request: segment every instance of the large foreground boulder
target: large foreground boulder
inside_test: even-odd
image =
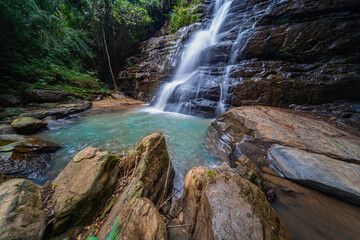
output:
[[[184,207],[184,224],[189,226],[189,232],[193,239],[287,239],[285,232],[281,225],[277,215],[269,203],[268,203],[264,194],[258,187],[241,177],[236,170],[231,168],[226,162],[212,170],[207,167],[198,167],[191,169],[185,178],[183,203]]]
[[[22,117],[15,119],[11,124],[11,125],[18,133],[23,134],[28,134],[35,133],[43,129],[47,126],[47,123],[44,121],[40,120],[36,118],[28,117]]]
[[[75,155],[72,160],[53,182],[55,190],[52,197],[50,198],[52,217],[51,233],[54,235],[61,234],[71,227],[74,227],[81,224],[85,224],[91,220],[103,206],[106,200],[110,197],[114,190],[119,172],[119,158],[105,151],[101,151],[95,148],[87,147]]]
[[[45,212],[42,211],[42,204],[40,191],[41,187],[25,179],[13,179],[1,184],[0,185],[0,200],[1,204],[0,211],[0,240],[21,240],[25,239],[30,240],[35,240],[42,239],[46,225],[46,217]]]
[[[360,189],[358,185],[358,180],[360,176],[360,138],[331,122],[312,114],[283,109],[262,106],[252,107],[251,106],[235,108],[223,114],[210,125],[207,141],[207,145],[212,152],[224,160],[234,163],[241,155],[245,155],[260,167],[269,167],[276,171],[280,176],[294,180],[356,204],[360,205]]]
[[[136,200],[141,197],[146,197],[157,206],[161,204],[171,192],[174,175],[174,172],[168,152],[164,135],[159,133],[155,133],[146,137],[139,142],[137,150],[134,155],[137,162],[135,171],[129,183],[112,208],[106,221],[102,227],[98,236],[102,240],[111,229],[117,218],[119,218],[119,229],[122,229]]]
[[[165,224],[160,214],[153,203],[149,199],[143,198],[138,198],[134,204],[129,214],[128,218],[120,235],[120,239],[127,240],[138,240],[142,239],[153,240],[167,240],[167,233]]]
[[[19,135],[0,135],[0,142],[4,144],[0,144],[0,174],[10,175],[16,177],[25,177],[34,179],[44,174],[48,169],[54,153],[62,146],[49,141],[32,138],[25,138]]]

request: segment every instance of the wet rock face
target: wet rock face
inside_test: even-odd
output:
[[[234,162],[243,154],[260,167],[269,167],[274,170],[281,176],[336,196],[355,204],[360,205],[360,190],[357,183],[360,175],[360,138],[346,131],[333,122],[319,118],[312,114],[270,107],[239,107],[222,114],[217,120],[212,123],[208,133],[207,144],[210,150],[219,157],[226,161]]]
[[[184,207],[184,224],[191,224],[190,233],[193,239],[287,239],[284,230],[280,225],[278,216],[267,201],[265,196],[259,188],[250,182],[244,179],[233,168],[232,170],[228,164],[224,163],[212,170],[207,167],[198,167],[191,169],[185,178],[183,203]]]
[[[0,199],[1,203],[0,212],[0,226],[2,230],[0,233],[0,240],[10,239],[19,240],[24,239],[35,240],[42,239],[46,225],[46,217],[45,212],[42,211],[42,204],[40,191],[41,187],[25,179],[13,179],[1,184],[0,185]]]
[[[44,140],[37,139],[31,138],[25,138],[21,136],[17,135],[1,135],[0,138],[1,143],[0,150],[0,174],[10,175],[16,177],[24,177],[32,179],[35,179],[45,174],[49,167],[54,153],[61,147],[57,144]]]
[[[292,104],[320,104],[345,99],[353,101],[360,101],[360,80],[360,32],[353,29],[360,29],[360,3],[356,1],[311,1],[303,0],[295,2],[274,0],[256,1],[249,0],[245,1],[234,0],[230,8],[229,14],[218,36],[220,40],[218,44],[210,47],[203,52],[200,64],[202,68],[202,74],[194,77],[186,91],[179,89],[174,92],[168,107],[168,111],[177,111],[188,114],[210,117],[218,116],[215,103],[221,99],[221,84],[227,88],[228,96],[223,99],[226,105],[225,110],[234,106],[251,105],[264,105],[282,107],[287,107]],[[157,48],[153,55],[144,53],[151,52],[154,47],[149,47],[152,41],[142,44],[142,57],[137,64],[120,74],[131,73],[128,77],[134,79],[128,87],[134,96],[142,99],[149,100],[162,83],[170,80],[177,63],[175,59],[170,67],[168,59],[174,56],[173,51],[167,51],[162,47]],[[202,81],[203,88],[198,96],[195,83]],[[187,106],[180,104],[183,100],[179,95],[190,97]],[[163,68],[170,70],[164,78]],[[161,37],[157,40],[171,38],[171,35]],[[143,76],[150,72],[152,77]],[[153,65],[165,67],[148,67]],[[212,15],[205,15],[207,19]]]
[[[170,81],[178,63],[179,65],[179,57],[184,44],[186,41],[195,30],[203,27],[205,23],[197,23],[181,28],[176,33],[169,35],[168,25],[166,25],[153,37],[148,40],[141,43],[138,50],[138,54],[132,57],[127,60],[128,63],[124,70],[118,74],[118,79],[121,81],[125,88],[125,93],[137,99],[145,101],[149,101],[152,99],[162,83]],[[203,22],[206,22],[211,13],[210,2],[201,5],[203,6],[204,12]]]

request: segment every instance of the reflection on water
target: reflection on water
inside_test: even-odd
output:
[[[331,197],[306,187],[300,185],[293,182],[266,174],[265,176],[271,181],[277,193],[277,199],[272,205],[280,217],[285,222],[291,233],[293,240],[356,240],[360,239],[360,208]],[[289,190],[294,191],[289,193]]]
[[[205,149],[204,144],[208,126],[210,125],[211,120],[205,119],[173,113],[167,113],[152,111],[149,109],[131,110],[120,112],[87,117],[65,127],[41,133],[36,136],[62,145],[64,148],[58,151],[53,165],[45,177],[36,182],[43,184],[48,180],[53,180],[61,171],[78,151],[87,146],[92,146],[111,151],[120,153],[136,143],[144,137],[155,132],[163,132],[166,137],[169,152],[176,172],[175,187],[181,188],[186,172],[195,166],[203,165],[208,166],[213,166],[219,162],[209,154]]]

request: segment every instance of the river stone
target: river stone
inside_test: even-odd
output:
[[[149,199],[145,198],[138,198],[134,204],[130,212],[126,222],[120,236],[120,239],[139,240],[143,239],[150,240],[167,240],[167,233],[165,224],[160,214],[157,210],[155,206]]]
[[[85,224],[91,220],[103,206],[114,190],[119,173],[119,158],[113,155],[95,148],[88,147],[77,153],[74,158],[59,175],[53,182],[55,186],[55,190],[52,198],[54,217],[52,229],[52,234],[56,235],[64,232],[70,227],[74,227],[81,224]],[[80,161],[76,162],[75,159],[83,159]],[[92,154],[88,154],[90,151]]]
[[[39,131],[43,129],[47,126],[47,123],[44,121],[40,120],[36,118],[28,117],[22,117],[15,119],[11,124],[11,126],[18,132],[24,134],[34,133]]]
[[[49,141],[32,138],[25,138],[19,135],[0,135],[0,142],[6,142],[7,144],[0,147],[0,174],[10,175],[16,177],[25,177],[29,178],[34,179],[42,175],[46,172],[53,157],[53,153],[57,151],[61,146],[57,144],[53,143]]]
[[[289,147],[288,147],[275,144],[270,148],[269,153],[276,163],[277,170],[282,176],[302,183],[312,187],[347,200],[355,204],[360,205],[360,187],[359,183],[360,175],[360,165],[356,164],[346,163],[323,155],[312,153]]]
[[[132,207],[138,198],[142,197],[146,197],[157,206],[161,204],[171,192],[175,173],[168,153],[164,134],[159,133],[154,133],[144,138],[139,142],[137,150],[133,156],[137,156],[138,162],[136,170],[130,182],[112,208],[106,221],[102,227],[98,235],[98,239],[103,239],[108,232],[110,232],[113,225],[117,218],[119,217],[119,229],[121,229]]]
[[[276,213],[267,201],[263,192],[256,186],[250,182],[244,179],[233,169],[225,162],[221,166],[217,167],[212,170],[207,167],[196,167],[190,170],[185,179],[183,200],[184,210],[184,224],[191,224],[190,233],[192,233],[192,239],[287,239],[285,232]]]
[[[21,240],[25,239],[30,240],[35,240],[42,239],[46,225],[46,217],[45,212],[42,211],[42,204],[40,191],[41,187],[26,179],[12,179],[0,184],[0,200],[1,204],[0,211],[0,240]]]
[[[207,144],[212,152],[224,160],[232,162],[240,156],[245,155],[260,167],[269,167],[289,178],[293,179],[327,193],[335,195],[353,203],[359,204],[359,189],[357,185],[359,177],[358,166],[360,162],[360,137],[349,132],[332,122],[313,114],[278,108],[259,106],[247,106],[232,109],[222,115],[212,123],[208,133]],[[283,146],[281,152],[277,145]],[[347,172],[343,169],[353,169]],[[338,177],[343,174],[347,176]]]
[[[4,124],[0,125],[0,135],[14,134],[16,133],[14,129],[12,128],[10,124]]]

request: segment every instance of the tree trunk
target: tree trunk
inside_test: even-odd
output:
[[[115,90],[119,89],[117,87],[117,86],[114,76],[111,65],[110,57],[108,51],[106,40],[105,33],[103,26],[102,27],[103,38],[104,42],[105,50],[107,57],[109,67],[113,82]]]

